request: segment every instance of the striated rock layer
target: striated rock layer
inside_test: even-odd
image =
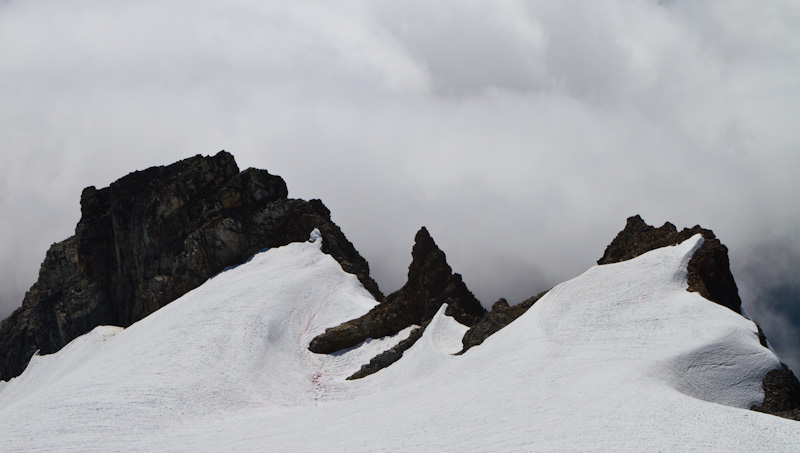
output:
[[[289,199],[285,181],[263,170],[250,169],[240,172],[232,155],[223,151],[212,157],[196,156],[165,167],[155,167],[129,174],[103,189],[85,188],[81,197],[81,218],[73,236],[51,247],[42,264],[38,280],[26,294],[21,307],[0,323],[0,380],[7,380],[20,374],[36,350],[44,354],[55,352],[72,340],[99,325],[130,325],[198,286],[227,267],[242,263],[259,250],[306,240],[313,229],[318,227],[323,237],[323,251],[334,257],[346,271],[354,274],[379,301],[383,296],[369,274],[368,264],[332,221],[328,209],[318,200]]]

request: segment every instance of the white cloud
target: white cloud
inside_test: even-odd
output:
[[[292,196],[323,199],[344,231],[369,260],[385,292],[403,284],[413,233],[426,224],[468,284],[487,305],[504,295],[514,302],[573,276],[593,264],[630,214],[641,213],[648,222],[711,227],[734,252],[765,237],[800,251],[796,230],[800,131],[800,90],[795,80],[800,71],[800,8],[793,2],[562,2],[402,2],[273,2],[44,0],[37,2],[10,1],[0,5],[0,183],[3,315],[32,282],[47,245],[70,235],[79,215],[79,191],[86,185],[103,186],[133,170],[226,149],[234,153],[241,167],[254,166],[285,176]]]

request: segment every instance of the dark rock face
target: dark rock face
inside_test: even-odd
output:
[[[364,365],[354,374],[347,378],[347,380],[353,380],[362,378],[375,373],[389,366],[402,358],[404,352],[412,347],[422,336],[429,323],[428,321],[421,326],[416,328],[410,332],[409,337],[400,342],[399,344],[381,353],[369,361],[369,363]]]
[[[43,354],[55,352],[76,337],[104,324],[127,326],[164,306],[227,267],[241,263],[260,250],[306,240],[313,229],[318,227],[323,237],[323,251],[336,259],[345,271],[355,274],[369,291],[380,300],[382,296],[376,283],[369,277],[369,266],[330,218],[330,213],[321,201],[290,199],[283,179],[264,170],[250,169],[240,172],[232,156],[224,151],[212,157],[196,156],[165,167],[155,167],[125,176],[104,189],[86,188],[81,195],[81,217],[74,236],[50,248],[41,267],[39,279],[27,293],[20,308],[0,324],[0,379],[7,380],[21,373],[37,348]]]
[[[379,338],[394,334],[411,325],[421,325],[430,320],[442,304],[449,304],[445,314],[453,317],[461,323],[472,327],[484,314],[485,310],[463,282],[459,274],[454,274],[447,263],[445,254],[440,250],[424,227],[416,234],[408,276],[408,281],[401,289],[390,295],[380,304],[361,317],[328,329],[310,343],[309,350],[316,353],[330,353],[357,345],[368,338]]]
[[[503,297],[494,303],[490,311],[485,314],[480,320],[467,331],[462,339],[463,349],[457,354],[462,354],[472,347],[479,345],[490,336],[505,327],[518,318],[530,308],[537,301],[547,293],[547,290],[522,302],[513,306],[509,306],[508,302]]]
[[[688,278],[689,291],[697,292],[705,298],[741,314],[741,302],[736,284],[730,270],[727,248],[716,237],[712,231],[696,226],[678,232],[675,226],[668,222],[658,228],[648,225],[637,215],[627,219],[627,224],[607,248],[602,258],[598,260],[598,264],[607,264],[629,260],[649,251],[678,244],[696,234],[701,234],[705,241],[695,253],[688,266]]]
[[[784,363],[781,369],[769,371],[761,384],[765,394],[764,402],[759,406],[755,406],[750,409],[767,413],[794,420],[800,420],[800,384],[794,374]]]

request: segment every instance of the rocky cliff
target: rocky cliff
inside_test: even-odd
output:
[[[320,200],[289,199],[285,181],[263,170],[250,169],[240,172],[232,156],[224,151],[212,157],[196,156],[165,167],[155,167],[127,175],[103,189],[85,188],[81,197],[81,218],[72,237],[51,246],[42,264],[38,280],[26,294],[21,307],[0,323],[0,380],[7,380],[20,374],[36,350],[44,354],[55,352],[72,340],[99,325],[127,326],[164,306],[226,268],[241,263],[260,250],[306,240],[313,229],[318,227],[323,237],[323,251],[334,257],[346,271],[354,274],[379,301],[383,296],[369,274],[369,266],[330,218],[330,213]]]

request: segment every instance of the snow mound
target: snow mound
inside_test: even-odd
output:
[[[8,384],[9,392],[4,392],[0,387],[0,407],[4,408],[12,405],[18,400],[54,385],[61,379],[65,378],[75,371],[75,365],[90,359],[105,341],[123,330],[122,328],[114,326],[98,326],[90,332],[77,338],[68,344],[56,354],[41,356],[38,352],[34,354],[24,372],[18,377],[10,380]]]
[[[686,264],[703,240],[698,235],[677,246],[656,250],[629,261],[594,267],[582,275],[553,289],[516,321],[459,357],[455,356],[466,328],[439,310],[419,340],[392,366],[358,381],[345,379],[373,356],[406,338],[410,329],[388,338],[370,340],[333,356],[309,353],[308,342],[325,329],[362,315],[377,303],[356,279],[320,250],[321,242],[311,234],[310,241],[264,251],[246,263],[221,274],[128,329],[101,326],[53,355],[36,357],[22,375],[0,388],[0,443],[4,451],[509,451],[697,451],[795,451],[800,428],[798,423],[745,409],[762,401],[761,378],[780,364],[773,353],[759,344],[755,324],[686,290]]]
[[[526,316],[538,318],[537,326],[545,340],[552,344],[552,352],[567,353],[581,363],[581,367],[600,369],[610,368],[616,373],[626,373],[626,379],[650,376],[693,397],[737,407],[748,408],[763,401],[761,381],[768,370],[779,368],[778,358],[760,344],[755,324],[730,310],[686,290],[686,267],[694,252],[704,241],[699,234],[679,245],[647,253],[634,260],[594,267],[580,277],[556,287],[535,304]]]
[[[464,335],[469,328],[461,324],[452,317],[445,315],[447,304],[443,304],[434,316],[426,330],[429,335],[423,335],[423,340],[429,341],[438,350],[445,354],[455,354],[461,351],[462,347],[462,339]]]

